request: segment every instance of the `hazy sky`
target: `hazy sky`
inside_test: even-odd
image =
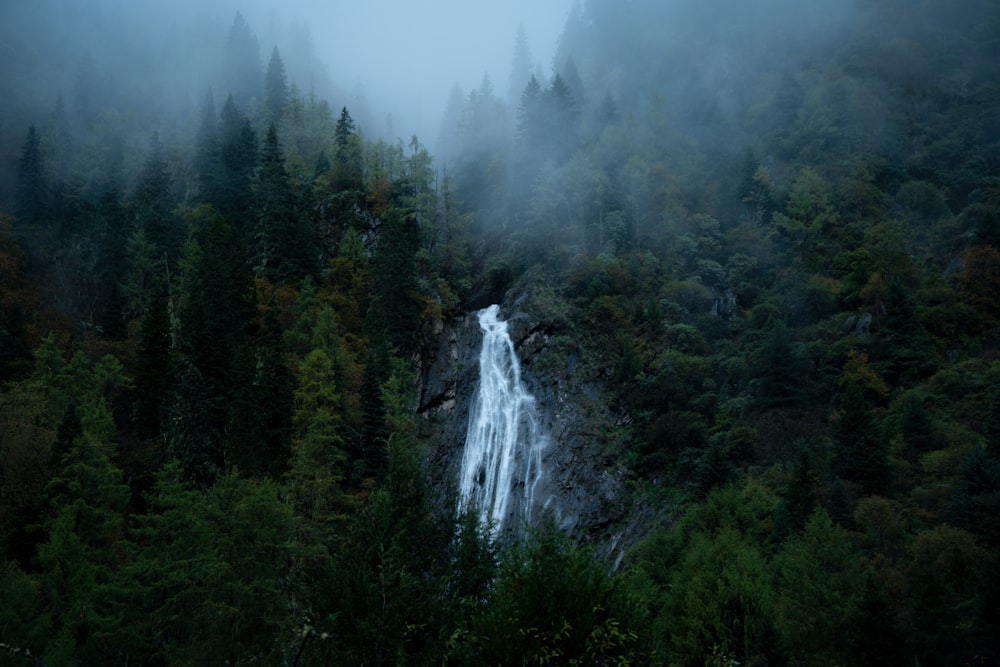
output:
[[[573,0],[353,0],[283,0],[276,10],[283,20],[307,20],[318,57],[328,65],[335,84],[350,91],[360,79],[364,87],[371,112],[384,127],[385,114],[392,114],[394,134],[405,139],[415,131],[425,144],[433,145],[443,109],[453,84],[457,82],[467,91],[478,85],[485,71],[489,73],[498,95],[506,95],[518,24],[524,24],[533,58],[548,75],[557,42]],[[266,59],[271,47],[263,38],[267,0],[255,0],[255,7],[244,10],[252,27],[261,37],[262,57]]]

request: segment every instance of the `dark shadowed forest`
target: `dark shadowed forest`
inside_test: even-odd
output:
[[[0,8],[0,524],[0,665],[681,665],[685,666],[984,665],[1000,663],[1000,20],[996,1],[584,0],[569,12],[551,64],[534,62],[524,30],[510,36],[510,69],[453,87],[436,136],[395,138],[352,81],[334,81],[316,54],[322,28],[278,30],[235,13],[221,23],[158,11],[158,37],[132,30],[117,3],[43,1]],[[530,290],[548,350],[525,374],[582,378],[593,391],[592,449],[606,467],[624,470],[637,540],[619,560],[606,560],[594,539],[541,520],[520,540],[494,540],[452,488],[433,484],[427,448],[439,434],[431,414],[418,411],[420,385],[446,323],[503,300],[513,290]]]

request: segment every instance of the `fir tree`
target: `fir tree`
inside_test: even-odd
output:
[[[101,195],[100,212],[104,223],[103,240],[99,253],[96,271],[100,290],[97,308],[97,323],[106,337],[112,340],[121,340],[126,336],[125,305],[123,290],[128,271],[126,215],[121,205],[117,192],[110,190]]]
[[[880,433],[872,407],[865,397],[863,388],[854,382],[848,382],[838,398],[838,421],[836,426],[834,448],[834,467],[836,472],[843,477],[860,483],[867,493],[880,493],[886,489],[889,481],[888,452]]]
[[[347,108],[343,107],[335,126],[334,135],[333,185],[335,190],[350,191],[361,189],[361,149],[360,140],[356,132],[355,123]]]
[[[194,166],[199,187],[198,196],[198,202],[217,204],[219,195],[219,153],[218,122],[212,90],[209,88],[202,105],[200,123],[196,139],[196,152],[194,160]]]
[[[229,30],[225,45],[225,59],[227,82],[230,91],[239,104],[248,107],[252,101],[261,97],[261,76],[259,43],[241,13],[237,12]]]
[[[273,123],[281,122],[289,96],[288,84],[284,65],[277,46],[274,46],[265,75],[265,103]]]
[[[769,329],[754,362],[756,373],[756,394],[758,403],[762,409],[787,408],[800,408],[807,404],[808,396],[806,385],[805,369],[791,340],[791,334],[786,324],[781,319],[775,319],[770,324]]]
[[[420,247],[419,230],[413,214],[394,207],[383,216],[378,245],[372,262],[374,286],[376,290],[368,317],[368,325],[373,336],[381,338],[404,357],[415,351],[422,307],[418,291],[416,264],[416,255]]]
[[[184,260],[178,311],[177,352],[172,365],[171,396],[167,413],[167,458],[178,458],[200,483],[209,484],[225,466],[225,445],[230,403],[235,391],[234,380],[238,375],[237,360],[244,358],[252,324],[251,277],[241,241],[235,230],[211,207],[203,206],[193,212],[193,231]]]
[[[292,395],[293,379],[284,359],[281,328],[277,318],[277,309],[272,303],[264,313],[258,334],[252,345],[247,345],[235,359],[233,374],[234,386],[229,398],[227,423],[225,431],[225,460],[227,469],[237,468],[249,476],[280,475],[287,465],[292,412]]]
[[[518,25],[509,80],[508,99],[512,106],[516,105],[518,97],[525,88],[530,79],[534,78],[532,73],[533,63],[531,52],[528,44],[526,32],[523,23]]]
[[[271,123],[261,154],[260,165],[254,180],[256,227],[254,237],[254,265],[258,275],[269,278],[272,282],[295,281],[316,273],[316,263],[317,249],[311,224],[299,210],[278,141],[275,125]]]
[[[248,232],[251,203],[251,185],[258,158],[258,145],[256,133],[249,120],[240,111],[234,98],[231,94],[227,99],[220,114],[219,127],[219,155],[218,186],[216,200],[212,202],[227,221],[241,234]]]
[[[17,184],[15,208],[19,220],[30,228],[36,228],[48,217],[50,205],[50,193],[41,146],[41,141],[35,126],[31,125],[21,150],[17,173]]]
[[[139,180],[132,198],[132,207],[137,225],[143,229],[148,240],[171,260],[176,260],[181,244],[180,224],[173,218],[172,211],[174,203],[171,190],[172,182],[163,153],[163,149],[158,133],[154,132],[150,144],[150,152],[139,176]],[[214,129],[215,121],[212,117],[208,136],[199,136],[199,153],[195,162],[199,165],[201,160],[205,160],[205,169],[214,172],[217,167],[214,161]],[[202,140],[207,144],[203,147],[207,154],[201,156]],[[206,105],[210,105],[210,101],[206,101]],[[204,183],[210,189],[208,182]]]
[[[155,292],[148,308],[142,319],[139,334],[139,348],[137,357],[135,378],[136,398],[134,417],[137,435],[144,438],[152,438],[159,434],[166,388],[170,354],[170,325],[167,299],[164,292]]]

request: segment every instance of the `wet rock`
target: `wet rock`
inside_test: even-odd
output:
[[[872,313],[866,312],[860,315],[854,327],[854,335],[859,338],[865,339],[870,336],[870,329],[873,318]]]
[[[529,281],[526,286],[506,294],[501,310],[522,365],[522,380],[535,400],[539,423],[548,438],[542,457],[543,477],[535,488],[535,504],[530,513],[535,520],[548,520],[614,563],[624,551],[644,535],[651,525],[626,485],[626,471],[607,454],[608,435],[622,419],[607,407],[601,378],[588,374],[579,360],[582,352],[552,343],[555,336],[567,341],[566,323],[542,307],[544,301],[533,294],[539,283]],[[433,486],[440,492],[442,502],[454,498],[472,401],[478,384],[478,359],[482,338],[475,312],[443,323],[435,337],[437,348],[429,359],[425,359],[421,380],[420,407],[429,435],[428,465]]]

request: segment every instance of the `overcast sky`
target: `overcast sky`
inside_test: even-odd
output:
[[[506,94],[518,24],[524,25],[534,60],[549,74],[556,45],[573,0],[350,0],[284,0],[275,10],[282,20],[307,20],[317,54],[328,65],[335,84],[349,91],[362,82],[372,114],[382,122],[387,114],[392,114],[394,134],[405,139],[415,132],[425,144],[433,146],[443,110],[453,84],[457,82],[467,91],[478,85],[485,71],[489,73],[498,95]],[[255,6],[242,9],[261,40],[262,58],[267,59],[271,46],[265,39],[269,0],[253,0]],[[227,0],[228,8],[241,5]]]

